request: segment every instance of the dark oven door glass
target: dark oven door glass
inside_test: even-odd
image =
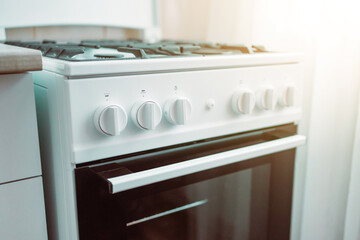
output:
[[[280,139],[290,139],[296,132],[296,128],[293,124],[280,127],[182,145],[175,148],[169,148],[100,161],[93,165],[81,165],[76,170],[77,194],[79,229],[80,240],[120,240],[240,240],[289,240],[295,147],[253,158],[241,160],[175,177],[170,177],[164,180],[146,183],[146,174],[153,174],[147,170],[165,167],[195,159],[202,160],[208,156],[214,157],[219,155],[221,161],[222,154],[251,146],[260,146],[264,143],[273,143]],[[116,192],[116,187],[111,179],[123,178],[125,182],[136,173],[141,173],[140,177],[144,177],[145,183]]]

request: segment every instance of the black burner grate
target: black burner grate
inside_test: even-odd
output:
[[[64,43],[51,40],[37,41],[6,41],[5,44],[41,50],[43,56],[70,61],[117,60],[132,59],[161,58],[183,56],[195,56],[218,55],[227,55],[250,54],[262,52],[266,52],[263,46],[256,46],[248,47],[245,45],[233,45],[214,43],[191,41],[185,41],[165,40],[154,43],[147,43],[134,39],[129,40],[85,40],[78,43]]]

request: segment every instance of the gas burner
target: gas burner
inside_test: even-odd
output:
[[[148,43],[135,39],[128,40],[85,40],[78,43],[68,42],[58,42],[51,40],[24,42],[26,41],[8,41],[4,43],[6,44],[41,50],[43,57],[54,58],[69,61],[93,61],[116,60],[142,59],[157,58],[202,56],[213,55],[229,55],[250,54],[262,52],[266,52],[263,46],[254,46],[248,47],[245,45],[231,45],[216,43],[216,44],[204,42],[190,41],[185,41],[165,40],[154,43]]]

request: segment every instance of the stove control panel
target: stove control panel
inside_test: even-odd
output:
[[[296,122],[301,119],[302,87],[302,64],[284,64],[284,65],[206,70],[196,71],[113,76],[85,79],[80,81],[74,80],[69,81],[71,103],[70,110],[72,134],[77,163],[85,161],[91,155],[93,159],[98,159],[188,142],[278,125]]]
[[[147,130],[151,130],[155,129],[160,122],[162,118],[162,110],[159,104],[156,102],[152,100],[149,100],[145,101],[141,101],[136,103],[132,108],[131,113],[132,119],[135,124],[136,125],[142,129]]]
[[[116,136],[120,135],[120,132],[126,127],[127,123],[127,115],[125,110],[121,106],[117,105],[109,105],[111,106],[107,106],[99,107],[96,111],[94,117],[94,123],[96,128],[102,133],[109,136]]]
[[[191,112],[192,108],[190,100],[184,97],[174,97],[166,101],[164,108],[164,114],[166,118],[171,124],[178,125],[183,125],[189,120],[191,116]]]
[[[296,89],[295,85],[287,85],[281,90],[281,94],[279,100],[280,104],[285,107],[290,107],[294,106],[295,102]]]
[[[232,98],[232,107],[235,112],[241,114],[251,114],[254,108],[255,104],[255,96],[254,92],[250,89],[242,89],[235,92]]]
[[[252,115],[256,104],[258,111],[275,111],[276,108],[285,108],[295,106],[296,95],[296,87],[293,83],[277,88],[271,85],[263,86],[257,89],[251,88],[240,88],[232,95],[231,102],[231,107],[234,112],[239,115]],[[163,113],[165,118],[171,125],[185,125],[191,119],[192,109],[192,103],[188,98],[181,96],[173,96],[167,100],[162,109],[159,103],[153,100],[145,100],[136,102],[131,109],[131,116],[133,123],[141,129],[146,130],[153,130],[159,125],[162,120]],[[127,114],[125,109],[119,105],[109,105],[100,107],[96,111],[94,117],[94,123],[96,128],[102,133],[109,136],[118,136],[123,129],[127,126]],[[205,106],[209,111],[216,105],[212,103],[210,108],[208,101]]]
[[[261,87],[257,95],[257,105],[260,109],[265,110],[271,110],[271,111],[275,110],[277,103],[278,100],[276,88],[272,86],[263,86],[265,87]]]

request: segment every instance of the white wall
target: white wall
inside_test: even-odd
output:
[[[359,39],[352,31],[353,26],[350,13],[339,4],[328,3],[328,7],[332,11],[323,11],[323,19],[328,22],[322,24],[319,35],[319,44],[317,48],[317,55],[311,116],[309,124],[309,133],[307,165],[302,233],[302,239],[325,239],[334,240],[343,239],[345,218],[354,138],[354,132],[356,124],[357,106],[357,98],[359,90]],[[349,19],[336,19],[329,15],[336,13],[342,16],[348,14]]]
[[[141,38],[141,33],[139,30],[131,29],[122,29],[113,27],[87,26],[89,27],[81,26],[82,27],[76,26],[53,26],[51,27],[41,27],[19,28],[10,28],[6,29],[6,36],[7,40],[30,40],[37,39],[41,40],[44,39],[67,40],[72,41],[88,39],[118,39],[137,38]]]
[[[354,146],[352,158],[352,165],[350,182],[348,203],[347,207],[347,211],[345,225],[345,229],[344,240],[360,240],[360,98],[359,96],[358,112]]]

